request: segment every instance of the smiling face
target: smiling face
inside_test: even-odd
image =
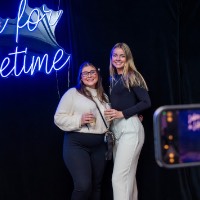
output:
[[[98,81],[98,76],[97,72],[95,68],[91,66],[85,66],[82,70],[81,75],[81,79],[85,86],[92,88],[96,88],[96,85]]]
[[[122,74],[123,72],[124,67],[126,62],[126,57],[125,53],[122,48],[115,48],[112,53],[111,60],[112,65],[116,68],[118,74]]]

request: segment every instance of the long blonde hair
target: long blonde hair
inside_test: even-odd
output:
[[[115,74],[117,74],[116,68],[112,65],[112,57],[114,49],[119,48],[120,48],[124,51],[126,59],[126,62],[124,66],[122,75],[125,86],[126,87],[130,90],[130,87],[133,86],[139,86],[147,90],[148,90],[147,84],[141,74],[138,72],[134,63],[133,57],[130,49],[128,45],[124,43],[119,43],[115,44],[111,51],[110,56],[110,65],[109,67],[111,79],[111,88],[113,84],[113,82],[115,79]]]

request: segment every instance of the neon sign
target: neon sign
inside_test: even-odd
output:
[[[59,70],[63,68],[69,61],[70,55],[65,52],[58,44],[55,38],[54,32],[57,24],[62,15],[63,11],[62,10],[56,11],[49,9],[44,5],[40,8],[35,8],[33,9],[28,6],[26,0],[21,0],[19,7],[18,12],[17,18],[13,19],[4,19],[0,18],[0,44],[2,48],[9,46],[13,47],[15,43],[15,48],[4,57],[3,60],[0,60],[0,73],[1,77],[7,77],[10,75],[19,76],[23,73],[33,75],[37,71],[43,71],[47,74],[49,74],[54,70]]]

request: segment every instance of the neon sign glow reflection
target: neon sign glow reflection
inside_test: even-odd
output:
[[[63,12],[62,10],[56,12],[49,9],[44,5],[40,8],[36,8],[32,9],[28,6],[26,0],[21,0],[18,11],[17,20],[15,20],[16,24],[15,41],[17,46],[15,47],[14,51],[8,54],[8,56],[3,59],[0,66],[0,75],[3,77],[7,77],[10,75],[19,76],[23,73],[33,75],[35,71],[39,71],[43,70],[46,74],[50,74],[54,70],[59,70],[63,68],[68,62],[70,58],[70,55],[65,53],[65,52],[62,48],[58,48],[59,46],[56,41],[54,31],[57,24]],[[39,33],[34,33],[35,29],[39,29],[42,36],[45,37],[45,42],[49,45],[56,49],[54,56],[52,58],[52,51],[51,55],[47,52],[40,56],[29,53],[28,47],[19,48],[19,36],[37,38]],[[14,31],[9,31],[9,18],[2,21],[0,17],[1,24],[0,25],[0,34],[7,35]],[[29,33],[27,36],[27,31],[23,32],[26,27]],[[40,45],[40,40],[38,44]]]

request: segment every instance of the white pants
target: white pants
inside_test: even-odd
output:
[[[144,141],[144,131],[143,126],[140,121],[137,115],[136,115],[127,119],[117,119],[113,121],[112,130],[114,132],[117,139],[115,146],[113,150],[114,164],[113,174],[112,177],[112,181],[114,200],[137,200],[138,196],[136,180],[136,171],[139,157]]]

